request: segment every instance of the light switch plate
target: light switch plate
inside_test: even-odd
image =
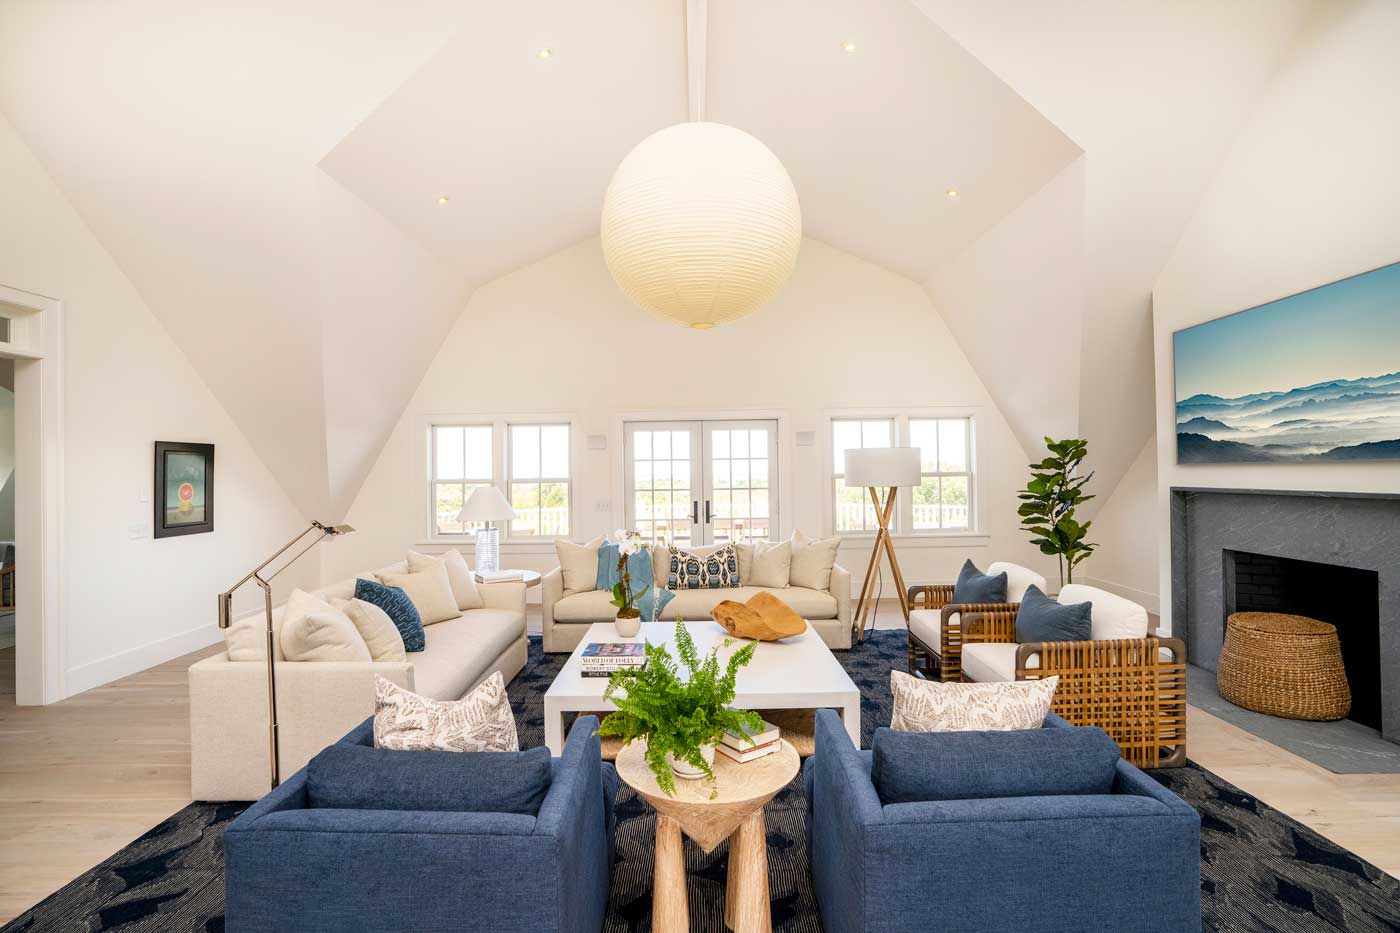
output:
[[[610,501],[606,499],[599,499],[595,501],[595,511],[601,513],[609,513],[611,509]]]
[[[815,445],[815,431],[807,430],[805,431],[796,431],[795,438],[796,445],[802,447]]]
[[[607,447],[607,439],[606,435],[598,434],[594,434],[587,437],[587,445],[590,450],[605,450]]]

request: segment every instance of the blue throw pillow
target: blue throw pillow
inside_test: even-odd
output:
[[[1110,794],[1121,752],[1116,743],[1097,727],[1036,729],[1016,731],[909,733],[878,727],[872,741],[872,782],[883,804],[925,801],[1063,795]]]
[[[661,612],[670,601],[675,598],[675,592],[659,587],[651,586],[647,594],[636,604],[640,611],[642,620],[650,622],[658,620]]]
[[[1004,571],[995,575],[982,574],[969,558],[962,567],[955,584],[952,602],[956,604],[982,604],[1005,603],[1007,599],[1007,575]]]
[[[1017,642],[1022,644],[1050,642],[1085,641],[1091,638],[1091,612],[1092,606],[1090,602],[1062,605],[1044,594],[1037,586],[1031,584],[1020,602],[1015,622]]]
[[[622,579],[618,571],[619,549],[617,543],[608,542],[600,546],[599,553],[595,589],[609,591]],[[646,587],[651,587],[654,582],[654,568],[651,550],[647,547],[640,551],[629,556],[627,566],[632,591],[635,593]]]
[[[551,757],[547,748],[540,747],[521,752],[398,751],[341,743],[323,749],[307,766],[307,802],[311,808],[513,813],[536,815],[551,783]]]
[[[375,604],[385,612],[398,629],[403,639],[406,652],[422,652],[425,647],[425,636],[420,614],[404,590],[362,578],[357,578],[353,597]]]

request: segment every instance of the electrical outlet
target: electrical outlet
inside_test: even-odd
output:
[[[601,513],[609,513],[611,509],[610,501],[606,499],[599,499],[595,501],[595,511]]]

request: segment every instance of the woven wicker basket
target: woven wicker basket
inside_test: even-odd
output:
[[[1275,613],[1243,612],[1229,615],[1217,676],[1220,693],[1232,703],[1250,710],[1286,718],[1308,720],[1336,720],[1346,717],[1352,703],[1335,626],[1305,617]]]

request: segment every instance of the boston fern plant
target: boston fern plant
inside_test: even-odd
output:
[[[1095,497],[1082,492],[1094,473],[1079,478],[1076,474],[1087,453],[1087,441],[1082,439],[1054,440],[1047,436],[1044,441],[1051,455],[1030,466],[1033,478],[1019,495],[1022,502],[1018,510],[1024,530],[1033,533],[1032,541],[1044,554],[1057,556],[1059,560],[1061,584],[1072,583],[1073,569],[1092,553],[1097,546],[1085,540],[1092,522],[1078,523],[1074,518],[1076,507]]]
[[[712,766],[705,760],[700,747],[717,744],[727,730],[751,736],[761,729],[764,722],[756,713],[732,709],[737,672],[752,660],[757,643],[749,643],[734,653],[722,669],[716,646],[702,661],[683,621],[676,622],[676,647],[688,678],[681,680],[678,664],[664,644],[646,644],[647,664],[642,669],[617,671],[611,677],[603,697],[618,708],[602,720],[599,734],[630,742],[639,739],[647,740],[646,761],[663,792],[674,797],[675,779],[667,754],[702,771],[711,785],[711,798],[717,794]]]

